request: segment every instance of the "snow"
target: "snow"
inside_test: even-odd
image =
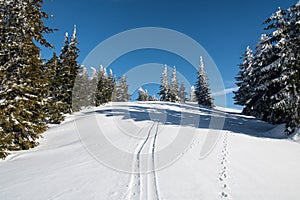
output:
[[[67,116],[66,120],[60,125],[53,126],[43,134],[38,147],[27,151],[14,152],[5,160],[0,162],[0,199],[11,200],[19,200],[28,199],[35,200],[46,199],[65,200],[69,199],[80,200],[107,199],[111,200],[124,199],[196,200],[201,199],[209,200],[222,199],[250,200],[257,199],[264,200],[299,199],[300,174],[298,172],[300,165],[300,145],[295,134],[293,141],[283,135],[284,125],[276,126],[242,115],[236,110],[220,108],[211,109],[200,107],[193,103],[181,104],[162,102],[132,102],[108,104],[99,108],[92,108]],[[207,138],[212,133],[217,135],[214,146],[207,157],[200,157],[200,153],[203,149]],[[214,116],[218,119],[225,115],[224,129],[220,130],[209,130],[210,122]],[[197,124],[197,116],[201,118]]]

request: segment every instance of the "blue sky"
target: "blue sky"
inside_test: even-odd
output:
[[[99,43],[116,34],[130,29],[144,27],[161,27],[171,29],[185,34],[198,42],[204,48],[214,61],[223,79],[224,84],[228,91],[235,86],[234,79],[238,71],[237,64],[241,62],[240,57],[247,45],[250,45],[253,49],[261,34],[265,32],[263,22],[269,16],[279,7],[285,9],[297,2],[297,0],[254,0],[250,1],[240,0],[211,0],[207,1],[195,0],[178,1],[164,0],[53,0],[45,0],[43,10],[55,17],[46,21],[47,26],[60,29],[53,34],[47,35],[46,38],[55,46],[55,50],[58,54],[62,46],[65,32],[72,32],[74,23],[77,27],[80,53],[78,60],[81,64],[87,56]],[[176,65],[177,70],[191,83],[196,82],[196,75],[194,71],[187,67],[190,64],[185,60],[171,53],[152,49],[132,52],[122,56],[109,66],[104,66],[111,68],[119,76],[136,66],[148,63],[157,63],[166,64],[172,67]],[[227,107],[235,107],[232,98],[232,93],[227,94]],[[42,53],[44,58],[49,58],[53,51],[43,49]],[[157,93],[158,87],[144,86],[148,88],[150,93]]]

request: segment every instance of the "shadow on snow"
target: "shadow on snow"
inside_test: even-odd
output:
[[[147,107],[147,104],[141,104],[141,106],[123,105],[112,106],[111,108],[107,109],[103,109],[95,111],[98,114],[104,115],[108,117],[118,116],[125,120],[131,119],[135,121],[158,121],[166,125],[189,126],[206,129],[211,128],[211,129],[224,130],[230,131],[235,133],[239,133],[257,137],[269,138],[282,139],[287,138],[283,135],[279,136],[278,134],[272,135],[272,129],[276,128],[276,126],[262,121],[244,116],[240,114],[221,111],[198,106],[194,105],[182,104],[172,104],[171,103],[172,107],[177,106],[179,111],[174,110],[157,108],[153,107]],[[218,120],[221,125],[224,120],[224,126],[218,126],[212,127],[210,123],[212,119],[218,123]],[[165,103],[166,105],[170,105],[169,103]],[[158,104],[163,105],[164,103]]]

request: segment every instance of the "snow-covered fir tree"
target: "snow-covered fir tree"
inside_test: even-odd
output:
[[[197,102],[197,100],[195,92],[195,87],[193,86],[191,86],[190,97],[189,101],[190,100],[192,102]]]
[[[169,93],[168,97],[169,95],[168,101],[175,102],[179,100],[178,91],[178,87],[177,76],[176,67],[174,66],[171,78],[169,89]]]
[[[154,93],[153,95],[149,96],[148,101],[158,101],[159,100]]]
[[[101,65],[99,69],[98,76],[97,80],[98,78],[97,88],[95,94],[95,106],[99,106],[106,103],[111,102],[113,98],[114,91],[116,87],[116,83],[115,79],[111,70],[109,76],[108,76],[105,68]]]
[[[288,57],[288,59],[285,59],[284,65],[286,66],[282,73],[280,78],[284,81],[287,86],[283,88],[277,95],[284,95],[284,100],[276,105],[276,107],[284,108],[286,114],[288,110],[286,123],[287,133],[292,133],[298,128],[300,128],[300,66],[300,36],[299,38],[300,32],[300,0],[297,4],[289,8],[287,17],[289,26],[288,33],[287,41],[285,44],[283,39],[280,42],[280,46],[286,44],[286,49],[285,53]]]
[[[80,111],[82,107],[86,107],[89,106],[89,95],[91,92],[89,86],[89,77],[87,69],[85,66],[82,66],[79,70],[79,72],[77,76],[75,81],[74,86],[72,93],[72,111],[75,112]]]
[[[200,57],[200,62],[199,69],[197,73],[198,75],[197,79],[195,92],[198,104],[201,105],[209,107],[213,107],[213,99],[211,96],[209,87],[208,80],[204,67],[203,59],[204,58]]]
[[[66,33],[65,38],[64,44],[65,44],[61,51],[60,56],[61,68],[59,71],[59,73],[61,85],[60,101],[62,101],[65,105],[65,107],[63,111],[65,113],[71,113],[72,111],[72,93],[75,81],[76,78],[79,71],[79,65],[77,62],[77,58],[79,54],[79,49],[78,51],[77,44],[78,44],[77,39],[76,26],[74,26],[74,31],[71,37],[71,39],[69,42],[69,38],[68,33]]]
[[[90,106],[94,106],[95,104],[95,94],[97,89],[98,79],[98,74],[97,70],[93,67],[91,67],[91,76],[89,80],[89,88],[88,101],[88,105]]]
[[[46,130],[46,122],[47,115],[42,108],[48,103],[46,98],[47,94],[46,81],[45,76],[41,76],[42,72],[42,60],[40,56],[40,50],[36,43],[47,47],[51,47],[44,37],[44,33],[50,33],[52,30],[45,26],[42,19],[48,17],[47,13],[42,12],[42,7],[43,1],[17,0],[0,1],[0,56],[0,79],[1,77],[0,89],[0,157],[3,158],[7,155],[7,150],[15,150],[28,149],[37,145],[36,139],[39,138],[39,134]]]
[[[130,94],[128,94],[128,85],[126,80],[126,76],[124,75],[123,75],[118,82],[118,84],[117,85],[114,93],[115,93],[114,101],[117,102],[126,102],[130,100]]]
[[[140,87],[138,90],[138,96],[137,101],[148,101],[149,99],[149,95],[147,90],[144,90]]]
[[[58,98],[58,94],[60,93],[59,88],[60,88],[59,84],[58,79],[59,78],[57,73],[61,65],[58,57],[55,52],[53,55],[51,59],[44,64],[43,69],[43,73],[46,77],[47,81],[47,95],[46,93],[47,99],[47,106],[44,106],[44,111],[49,115],[46,121],[48,123],[58,124],[64,120],[63,114],[64,114],[62,111],[64,107],[64,104]]]
[[[263,66],[268,66],[271,64],[271,60],[276,56],[273,51],[273,47],[269,36],[265,34],[262,34],[260,39],[256,47],[256,51],[254,55],[251,68],[252,73],[248,77],[244,77],[249,85],[248,90],[249,94],[244,97],[248,97],[245,102],[245,106],[243,110],[243,114],[251,115],[255,116],[261,119],[266,119],[267,116],[264,111],[267,107],[268,101],[271,99],[268,99],[266,91],[268,89],[266,83],[269,79],[269,73],[266,69],[262,71]]]
[[[169,91],[168,74],[168,68],[166,64],[164,67],[164,68],[161,79],[160,92],[158,93],[160,96],[160,101],[168,101],[169,99]]]
[[[250,64],[245,63],[245,67],[251,67],[251,72],[247,76],[241,77],[241,82],[249,83],[250,92],[244,96],[247,99],[238,103],[244,106],[244,113],[249,114],[266,121],[277,124],[282,123],[286,123],[286,133],[289,134],[296,130],[300,126],[299,109],[300,76],[299,70],[300,50],[299,46],[300,24],[299,22],[300,18],[299,4],[291,7],[286,11],[279,9],[266,20],[265,24],[267,24],[266,30],[271,32],[267,34],[263,34],[256,47],[256,51]],[[240,88],[239,91],[246,87],[239,83]],[[236,99],[242,98],[236,95]]]
[[[274,88],[271,92],[269,87],[268,92],[271,100],[269,106],[272,110],[267,119],[273,123],[286,123],[286,133],[288,134],[293,132],[300,125],[299,110],[299,94],[300,90],[299,83],[300,76],[299,75],[299,60],[300,54],[299,39],[300,28],[299,23],[300,17],[300,12],[299,5],[294,5],[286,11],[279,9],[265,22],[269,24],[266,29],[271,31],[269,34],[273,47],[277,59],[273,61],[271,65],[265,67],[269,72],[275,75],[269,78]]]
[[[114,75],[112,70],[110,68],[109,72],[108,81],[108,85],[107,102],[115,102],[116,100],[116,95],[117,93],[116,94],[117,89],[116,91],[117,85],[117,79],[116,75]]]
[[[235,96],[234,97],[235,103],[239,105],[244,105],[252,98],[253,94],[253,84],[251,81],[251,79],[253,71],[253,52],[248,45],[247,48],[245,52],[242,57],[243,61],[240,65],[239,63],[240,70],[236,78],[236,83],[238,87],[238,90],[234,92]]]
[[[181,103],[185,103],[186,99],[187,92],[186,94],[184,83],[181,83],[180,86],[178,95],[179,99],[180,104]]]
[[[101,64],[99,70],[97,74],[98,76],[97,81],[98,79],[97,88],[95,94],[95,106],[99,106],[105,103],[107,103],[106,98],[107,94],[106,96],[108,85],[108,79],[106,70]]]

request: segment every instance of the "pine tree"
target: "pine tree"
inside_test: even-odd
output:
[[[45,26],[42,19],[48,17],[46,13],[42,12],[42,0],[25,0],[21,1],[13,0],[7,1],[0,1],[0,76],[1,80],[0,89],[0,135],[1,139],[0,150],[0,157],[3,158],[7,155],[7,150],[15,150],[28,149],[37,145],[36,139],[39,138],[39,134],[46,130],[47,127],[45,123],[47,116],[43,111],[43,107],[47,104],[45,97],[47,93],[46,83],[44,76],[40,76],[42,73],[42,60],[40,57],[40,49],[37,47],[36,42],[47,47],[51,47],[44,37],[44,33],[49,33],[53,31]]]
[[[64,44],[65,44],[61,51],[60,56],[61,68],[59,73],[61,86],[60,99],[65,105],[65,107],[63,111],[65,113],[71,113],[72,111],[72,93],[75,81],[76,78],[79,71],[79,64],[77,63],[77,59],[79,52],[78,48],[77,47],[78,42],[77,41],[76,26],[74,26],[74,31],[71,38],[70,42],[69,39],[68,33],[66,33],[65,38]]]
[[[89,92],[90,94],[89,87],[89,78],[88,74],[87,69],[86,67],[82,66],[79,70],[74,86],[72,94],[73,95],[72,98],[73,103],[72,106],[72,110],[75,112],[80,111],[82,107],[86,107],[89,106]]]
[[[170,88],[169,93],[169,97],[168,101],[175,102],[179,100],[178,93],[178,88],[177,75],[176,68],[175,65],[172,73],[171,80],[169,88]]]
[[[299,68],[300,52],[299,43],[300,27],[299,23],[300,17],[299,3],[286,11],[279,9],[266,20],[264,24],[268,24],[265,29],[271,33],[263,34],[256,47],[256,51],[251,62],[244,62],[245,66],[252,66],[250,72],[246,70],[246,76],[240,76],[239,91],[243,90],[246,88],[251,89],[236,96],[236,100],[239,100],[239,104],[244,105],[244,113],[253,115],[258,118],[275,124],[286,123],[286,133],[289,134],[295,131],[300,125],[300,116],[299,101],[300,86],[299,82],[300,78]]]
[[[112,71],[110,69],[110,73],[109,76],[108,76],[105,68],[101,65],[99,69],[98,76],[98,81],[97,88],[95,94],[95,106],[99,106],[106,103],[113,101],[114,99],[116,87],[116,82]]]
[[[285,113],[288,113],[286,117],[287,118],[286,129],[287,134],[294,132],[298,128],[300,128],[300,36],[299,38],[300,32],[300,1],[295,5],[288,9],[288,23],[289,25],[287,41],[285,44],[281,39],[280,44],[281,46],[285,46],[286,51],[285,52],[288,58],[283,61],[286,67],[280,77],[287,87],[283,88],[277,95],[284,95],[284,100],[276,104],[275,107],[284,107]]]
[[[180,103],[185,103],[186,99],[187,92],[186,94],[185,89],[184,83],[181,83],[180,86],[179,91],[179,95],[178,93]]]
[[[167,65],[165,65],[164,68],[161,79],[160,92],[158,93],[160,96],[160,101],[168,101],[169,99],[169,93],[170,93],[168,81],[168,76]]]
[[[47,82],[47,92],[46,96],[47,100],[47,106],[44,107],[45,112],[49,115],[46,121],[47,123],[51,123],[58,124],[62,121],[64,120],[63,114],[62,110],[64,106],[62,102],[58,100],[58,94],[60,93],[59,89],[59,85],[57,81],[58,80],[58,76],[57,72],[60,66],[59,58],[57,57],[56,53],[54,53],[52,58],[47,62],[45,63],[43,68],[43,72],[46,76]]]
[[[149,96],[147,90],[146,91],[144,90],[140,87],[138,90],[138,96],[137,101],[148,101],[149,100]]]
[[[300,126],[299,107],[299,94],[300,90],[299,83],[300,76],[299,75],[299,57],[300,52],[299,43],[300,37],[299,39],[300,27],[299,23],[300,17],[300,5],[294,5],[286,11],[280,9],[269,18],[266,23],[270,24],[265,28],[272,31],[269,35],[278,58],[272,64],[274,69],[271,69],[275,75],[270,79],[276,89],[270,95],[271,102],[269,106],[273,112],[269,116],[268,120],[274,123],[286,123],[286,133],[289,134],[293,132]]]
[[[148,101],[158,101],[158,99],[154,94],[150,96],[148,94]],[[148,92],[147,91],[147,93],[148,93]]]
[[[190,101],[193,102],[197,102],[197,100],[195,92],[195,87],[193,86],[191,86],[190,97]]]
[[[239,101],[240,105],[244,105],[243,113],[248,115],[252,115],[260,118],[264,117],[262,111],[266,105],[266,101],[264,101],[265,97],[264,96],[266,87],[262,87],[267,79],[268,73],[261,71],[262,66],[270,64],[270,57],[272,57],[272,44],[270,43],[270,39],[266,34],[262,34],[260,39],[256,47],[256,52],[253,57],[252,61],[249,63],[245,62],[245,74],[243,71],[243,76],[239,77],[244,79],[245,83],[242,82],[237,94],[241,96],[234,97]],[[251,75],[248,71],[247,68],[249,68],[249,72],[251,71]],[[248,66],[247,64],[252,64]]]
[[[202,57],[200,57],[200,63],[198,73],[197,73],[198,75],[195,92],[197,100],[199,105],[201,105],[209,107],[213,107],[213,99],[211,96],[209,87],[208,82],[207,76],[204,67],[204,65]]]
[[[254,92],[253,89],[253,85],[251,81],[252,74],[253,68],[253,53],[249,46],[247,46],[247,48],[242,58],[243,59],[243,63],[239,64],[240,70],[237,77],[236,77],[238,89],[235,93],[234,91],[235,97],[234,95],[235,104],[236,104],[244,106],[252,97]]]
[[[130,97],[130,94],[128,94],[128,86],[126,81],[126,77],[124,74],[119,81],[118,85],[116,87],[115,92],[115,96],[114,101],[117,102],[125,102],[129,101]]]
[[[88,105],[90,106],[94,106],[95,104],[95,94],[97,89],[98,79],[98,73],[96,69],[92,67],[91,68],[92,74],[90,79],[89,82],[89,91],[90,91],[88,95]]]
[[[57,96],[57,101],[61,102],[63,107],[62,106],[61,110],[64,114],[69,113],[71,109],[70,105],[68,101],[69,98],[68,97],[70,93],[68,91],[69,86],[70,82],[68,78],[70,77],[68,77],[70,73],[70,68],[67,64],[68,55],[69,43],[69,37],[68,32],[66,32],[64,38],[64,45],[62,48],[60,52],[59,59],[59,66],[57,72],[57,84],[58,92],[56,96]]]
[[[109,73],[107,85],[106,100],[107,102],[111,102],[115,101],[116,95],[117,79],[115,75],[114,75],[112,70],[110,68],[110,73]]]
[[[108,79],[107,74],[105,68],[101,65],[99,69],[98,76],[97,80],[98,78],[97,88],[95,94],[95,106],[99,106],[105,103],[107,103],[106,99],[106,95],[108,84]]]

